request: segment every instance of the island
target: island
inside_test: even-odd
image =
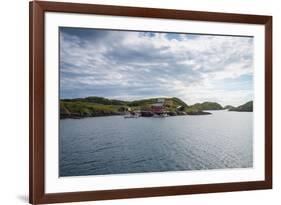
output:
[[[227,105],[223,107],[225,108],[223,109],[229,110],[235,108],[235,107],[231,105]]]
[[[152,98],[130,101],[126,101],[106,98],[102,97],[92,96],[84,98],[64,99],[60,99],[60,119],[69,118],[75,118],[94,117],[105,116],[124,115],[124,116],[128,115],[132,117],[136,116],[147,117],[164,117],[169,116],[192,115],[208,115],[213,114],[207,111],[211,110],[222,110],[226,108],[215,102],[209,102],[197,103],[192,105],[188,105],[180,99],[175,97],[167,98]],[[236,108],[232,106],[228,111],[240,111],[244,110],[240,106]]]
[[[231,111],[244,112],[253,112],[253,101],[250,101],[246,103],[237,107],[233,107],[227,110]]]

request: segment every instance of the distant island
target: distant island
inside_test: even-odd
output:
[[[253,112],[253,101],[250,101],[246,103],[237,107],[232,107],[227,110],[231,111],[244,112]]]
[[[197,103],[193,105],[188,105],[180,99],[175,97],[169,98],[153,98],[131,101],[125,101],[105,98],[95,96],[91,97],[70,99],[60,99],[60,118],[80,118],[87,117],[110,116],[116,115],[137,114],[143,117],[151,117],[156,115],[160,116],[164,115],[167,116],[190,115],[207,115],[212,114],[207,110],[220,110],[227,109],[230,111],[253,111],[249,107],[253,105],[252,101],[240,106],[236,107],[231,106],[231,107],[226,108],[215,102],[209,102]]]

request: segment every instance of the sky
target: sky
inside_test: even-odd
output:
[[[97,29],[60,27],[59,31],[60,43],[60,99],[96,96],[122,100],[134,100],[155,97],[178,97],[190,105],[207,101],[217,102],[223,105],[230,105],[237,106],[253,99],[253,52],[254,48],[253,37],[247,37],[192,34],[109,30]]]

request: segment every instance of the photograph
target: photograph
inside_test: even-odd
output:
[[[253,147],[254,53],[254,36],[221,35],[202,33],[185,33],[154,31],[119,30],[107,29],[72,27],[58,27],[59,45],[59,170],[59,177],[145,173],[162,172],[197,171],[207,171],[223,169],[253,169]]]
[[[42,204],[169,196],[272,189],[273,156],[272,149],[272,96],[273,16],[247,12],[241,13],[216,11],[211,9],[194,10],[178,9],[150,7],[107,5],[89,3],[30,1],[29,6],[29,146],[29,202],[33,204]]]

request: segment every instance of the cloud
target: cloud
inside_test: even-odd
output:
[[[171,96],[179,97],[189,104],[206,101],[215,101],[225,104],[239,105],[253,98],[253,37],[245,37],[205,35],[166,33],[105,30],[73,28],[60,28],[60,92],[61,98],[69,98],[91,96],[101,96],[110,98],[131,100],[150,97]]]

